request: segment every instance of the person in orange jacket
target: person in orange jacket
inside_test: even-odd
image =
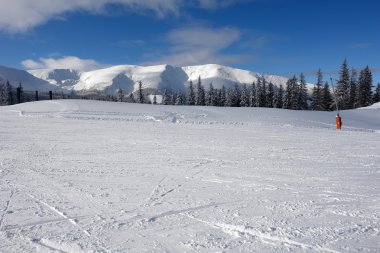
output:
[[[339,112],[336,116],[336,123],[337,129],[341,129],[342,125],[342,120],[339,114]]]

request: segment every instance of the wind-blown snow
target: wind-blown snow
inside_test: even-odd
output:
[[[337,131],[334,126],[335,112],[294,111],[260,108],[228,108],[146,105],[76,100],[34,102],[0,108],[0,251],[7,252],[285,252],[380,252],[380,109],[342,111],[343,131]]]

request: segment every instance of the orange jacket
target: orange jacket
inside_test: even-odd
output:
[[[342,125],[341,117],[340,116],[336,116],[336,124],[338,129],[340,129]]]

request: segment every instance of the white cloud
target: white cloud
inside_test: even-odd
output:
[[[1,0],[0,7],[0,30],[12,32],[24,32],[29,29],[47,22],[49,19],[62,19],[62,15],[69,12],[83,11],[95,14],[100,14],[104,13],[107,5],[112,4],[118,4],[125,7],[125,11],[132,11],[139,12],[152,11],[159,17],[163,17],[169,14],[179,15],[181,9],[187,6],[191,6],[191,1],[181,0]],[[236,3],[240,2],[243,0],[197,0],[196,7],[207,9],[221,8]]]
[[[87,71],[91,70],[98,69],[105,66],[105,65],[100,64],[94,60],[90,59],[81,59],[77,57],[73,56],[65,56],[61,58],[41,58],[37,61],[29,59],[22,61],[21,63],[25,68],[30,69],[73,69],[81,71]]]
[[[173,30],[168,33],[166,37],[167,42],[171,45],[168,54],[162,57],[157,61],[150,62],[147,64],[157,64],[166,63],[178,66],[192,65],[209,63],[228,64],[240,63],[246,60],[248,58],[243,55],[224,54],[223,51],[233,44],[239,41],[242,35],[239,29],[227,27],[215,29],[208,27],[186,27]]]

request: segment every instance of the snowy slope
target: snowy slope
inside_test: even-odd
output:
[[[16,87],[17,86],[21,83],[25,90],[28,90],[32,91],[36,90],[43,91],[47,91],[51,90],[55,91],[58,90],[62,90],[58,87],[55,87],[51,85],[46,81],[42,79],[36,77],[26,71],[7,67],[3,66],[0,66],[0,80],[5,81],[3,80],[8,80],[12,86]]]
[[[59,86],[64,88],[69,89],[78,82],[79,78],[80,78],[80,74],[78,71],[71,69],[53,69],[55,70],[47,69],[39,69],[35,70],[29,70],[28,72],[34,76],[40,79],[45,80],[51,84],[55,86]]]
[[[109,93],[113,93],[119,88],[128,92],[136,91],[138,81],[142,81],[144,88],[150,88],[156,90],[163,91],[167,89],[175,91],[185,91],[190,81],[197,82],[199,76],[201,77],[205,86],[207,86],[211,83],[217,88],[221,88],[223,85],[228,88],[236,84],[250,84],[254,81],[257,81],[257,76],[262,74],[250,71],[242,70],[220,65],[212,64],[205,65],[182,67],[175,67],[168,65],[149,66],[121,65],[87,72],[79,73],[72,70],[30,70],[29,72],[37,77],[56,85],[66,86],[66,88],[81,91],[87,91],[92,90],[105,91]],[[270,75],[264,75],[267,81],[276,85],[285,84],[288,79],[285,77]],[[71,87],[65,84],[71,84]]]
[[[109,102],[70,100],[44,101],[1,107],[0,158],[0,252],[13,252],[312,252],[325,253],[348,252],[380,252],[380,108],[342,111],[343,131],[337,131],[334,126],[335,112],[292,111],[263,108],[232,108],[143,105]]]

